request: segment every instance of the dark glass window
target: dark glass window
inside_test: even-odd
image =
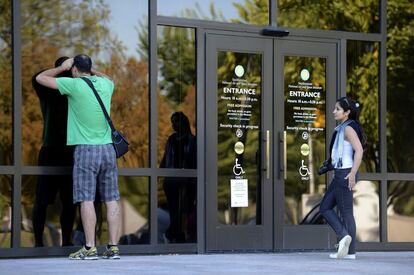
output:
[[[380,172],[380,167],[379,156],[380,152],[379,135],[379,72],[379,43],[356,41],[347,41],[347,95],[360,103],[361,109],[359,120],[367,137],[367,146],[364,152],[363,161],[360,168],[360,172]]]
[[[195,243],[197,240],[197,178],[173,177],[165,177],[163,178],[158,178],[158,206],[157,210],[158,230],[158,243],[162,244],[173,243]]]
[[[12,216],[12,190],[11,177],[4,175],[0,175],[0,229],[1,227],[0,234],[0,248],[11,248]]]
[[[196,80],[195,29],[171,27],[158,27],[158,145],[158,159],[161,168],[177,168],[196,169],[196,89],[195,91]]]
[[[413,83],[414,75],[414,42],[414,34],[412,30],[414,27],[414,12],[412,8],[412,2],[408,1],[395,1],[387,1],[387,60],[386,64],[387,68],[387,148],[388,172],[414,173],[414,148],[412,145],[412,138],[414,135],[414,116],[412,115],[414,103],[414,87]]]
[[[12,145],[12,117],[13,113],[12,102],[12,31],[11,5],[11,1],[1,1],[0,4],[0,76],[0,153],[0,165],[12,165],[12,152],[13,154]]]
[[[414,181],[392,181],[388,182],[387,213],[387,224],[388,242],[414,242],[414,235],[412,230],[414,227]]]
[[[47,175],[40,176],[23,176],[21,199],[22,211],[21,247],[36,247],[67,246],[71,245],[80,246],[85,244],[85,237],[80,215],[80,209],[78,204],[73,204],[72,193],[72,175],[61,175],[57,176]],[[145,177],[119,177],[119,184],[121,217],[120,221],[119,244],[149,244],[149,180]],[[108,235],[107,214],[105,204],[100,201],[99,193],[96,194],[95,209],[97,219],[96,228],[96,239],[97,245],[108,244]],[[0,187],[7,188],[2,182]],[[4,194],[11,193],[5,189]]]
[[[362,242],[380,242],[380,236],[379,232],[380,228],[379,201],[379,182],[373,181],[358,181],[353,191],[354,204],[353,208],[356,225],[357,232],[356,233],[357,241]]]
[[[269,22],[269,0],[202,0],[175,0],[172,6],[170,0],[158,0],[157,5],[158,11],[158,15],[167,16],[217,21],[223,22],[242,23],[258,25],[267,25]]]
[[[62,144],[66,143],[64,134],[66,122],[65,102],[56,90],[39,97],[32,87],[32,76],[41,70],[54,67],[56,59],[61,56],[68,56],[72,57],[76,54],[83,53],[90,55],[95,68],[105,73],[114,79],[115,85],[115,91],[112,99],[111,116],[116,127],[126,135],[131,144],[129,153],[117,163],[122,167],[148,167],[149,134],[148,69],[147,53],[148,37],[147,23],[148,15],[148,6],[147,1],[95,1],[91,2],[79,1],[55,1],[53,5],[44,1],[37,1],[22,0],[21,4],[22,36],[22,89],[23,97],[22,120],[23,150],[23,163],[27,165],[37,165],[37,153],[40,147],[52,144]]]
[[[296,1],[288,0],[278,0],[278,10],[277,21],[280,26],[296,28],[309,29],[337,30],[346,31],[371,33],[374,32],[379,32],[379,15],[380,11],[379,6],[379,0],[361,1],[353,1],[339,0],[335,1],[327,0]]]

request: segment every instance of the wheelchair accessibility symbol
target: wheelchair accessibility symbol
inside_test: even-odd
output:
[[[245,172],[242,167],[238,162],[238,158],[236,158],[235,161],[235,165],[233,167],[233,171],[234,175],[238,176],[245,173]]]
[[[309,175],[310,173],[309,168],[304,164],[304,160],[301,160],[301,165],[299,169],[299,174],[303,177],[305,177]]]

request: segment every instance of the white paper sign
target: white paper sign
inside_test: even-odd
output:
[[[231,179],[231,207],[248,207],[248,180],[246,179]]]

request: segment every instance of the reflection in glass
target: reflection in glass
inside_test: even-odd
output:
[[[158,15],[166,16],[179,17],[226,22],[242,23],[260,25],[267,25],[269,21],[269,0],[264,0],[256,1],[250,0],[176,0],[172,6],[169,0],[158,0],[157,5],[158,11]]]
[[[356,41],[347,41],[347,96],[357,100],[361,105],[361,110],[359,120],[367,137],[367,146],[364,152],[363,161],[360,168],[360,172],[379,172],[380,168],[379,155],[379,104],[379,94],[378,90],[379,84],[379,43]]]
[[[356,225],[357,233],[356,231],[357,241],[364,242],[380,242],[379,231],[379,183],[371,181],[358,181],[354,189],[353,196],[354,201],[353,208]]]
[[[0,18],[1,16],[0,25],[0,130],[0,165],[12,165],[12,116],[13,112],[12,105],[12,35],[11,1],[0,1]]]
[[[379,32],[379,15],[380,11],[379,6],[379,0],[360,1],[351,3],[345,0],[339,0],[333,1],[329,0],[305,1],[278,0],[277,11],[278,9],[277,21],[279,26],[307,29],[314,29],[335,30],[370,33],[375,32]]]
[[[0,175],[0,248],[11,248],[11,242],[12,220],[12,192],[11,177],[4,175]]]
[[[387,213],[387,224],[388,242],[414,242],[414,236],[413,232],[414,224],[414,181],[394,181],[388,182]]]
[[[54,176],[43,175],[39,176],[26,176],[22,177],[21,209],[22,215],[21,247],[64,246],[69,246],[73,244],[72,237],[73,230],[75,223],[76,208],[73,204],[72,189],[72,179],[71,175]]]
[[[262,54],[256,54],[229,52],[222,52],[217,53],[217,77],[218,81],[217,94],[217,108],[218,142],[217,146],[218,156],[217,169],[218,173],[217,192],[218,221],[223,224],[235,225],[256,224],[261,224],[261,173],[260,169],[261,143],[261,99],[262,77]]]
[[[55,1],[53,5],[44,1],[34,0],[22,0],[21,4],[22,36],[22,88],[23,104],[22,111],[23,163],[27,165],[36,165],[37,152],[42,144],[42,138],[43,120],[38,98],[32,87],[32,76],[41,70],[53,67],[56,59],[61,56],[73,56],[79,53],[85,53],[91,56],[95,67],[113,78],[116,84],[115,92],[112,99],[111,116],[117,128],[126,134],[131,145],[129,153],[123,158],[118,161],[119,167],[148,167],[148,116],[148,73],[147,50],[148,40],[147,36],[148,1],[97,1],[89,2],[73,0],[69,1]]]
[[[56,246],[66,246],[71,245],[80,246],[85,244],[85,238],[82,223],[80,218],[79,207],[73,205],[71,190],[67,190],[67,186],[71,186],[66,183],[68,176],[52,176],[42,175],[40,176],[24,176],[23,179],[21,198],[22,224],[21,237],[21,246],[26,247],[43,246],[47,247]],[[120,244],[149,244],[149,184],[148,178],[142,177],[119,177],[119,186],[121,197],[120,205],[121,209]],[[108,229],[106,221],[106,208],[104,204],[100,202],[99,194],[96,195],[95,208],[97,218],[96,235],[97,245],[108,243]],[[47,183],[50,189],[45,189]],[[43,227],[41,224],[43,218]],[[45,205],[45,209],[41,208]]]
[[[318,176],[316,172],[325,159],[325,147],[326,131],[325,127],[326,105],[326,59],[316,57],[300,57],[286,56],[284,65],[285,115],[286,168],[285,189],[285,224],[314,224],[323,222],[319,215],[319,203],[325,190],[326,176]]]
[[[121,198],[120,202],[121,206],[121,224],[119,244],[123,245],[126,244],[149,244],[150,240],[150,229],[149,225],[150,221],[149,216],[149,178],[145,177],[125,177],[119,177],[119,189]],[[107,243],[102,239],[101,240],[102,245],[103,244]],[[106,234],[102,234],[103,237],[109,236]]]
[[[186,126],[179,121],[175,130],[171,120],[171,115],[175,112],[182,112],[189,122],[191,132],[196,136],[196,93],[195,89],[196,81],[195,30],[187,28],[165,27],[158,27],[158,85],[159,89],[158,96],[158,159],[160,163],[164,154],[169,137],[180,132]],[[195,169],[197,166],[189,167],[185,167],[159,166],[165,168],[186,168]],[[184,129],[186,132],[190,129]]]
[[[414,173],[414,147],[412,143],[414,119],[413,115],[414,89],[413,81],[414,77],[413,62],[414,42],[414,34],[411,29],[414,24],[414,12],[412,8],[412,1],[407,1],[389,0],[387,6],[387,58],[386,62],[387,76],[387,127],[387,164],[388,172]]]
[[[170,177],[158,178],[158,206],[157,210],[158,230],[158,243],[193,243],[197,241],[197,178]]]

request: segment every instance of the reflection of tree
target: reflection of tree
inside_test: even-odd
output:
[[[387,206],[388,208],[392,207],[392,209],[396,214],[414,217],[414,186],[413,182],[405,181],[392,181],[388,186],[388,197]]]
[[[172,104],[180,104],[186,96],[189,88],[195,85],[195,43],[194,30],[185,28],[159,27],[158,52],[158,57],[160,60],[159,68],[160,76],[159,85],[162,92],[170,102]]]
[[[0,165],[10,165],[12,157],[12,147],[11,149],[12,141],[12,55],[11,18],[10,1],[6,0],[0,0],[0,78],[0,154]]]
[[[54,61],[58,56],[65,55],[72,56],[79,53],[85,53],[90,55],[94,62],[94,66],[110,75],[115,81],[115,90],[112,103],[111,116],[117,128],[126,134],[131,144],[131,150],[123,159],[119,160],[119,166],[148,167],[148,135],[149,123],[148,76],[147,60],[138,60],[135,56],[126,57],[124,45],[110,29],[110,13],[109,6],[102,0],[90,1],[83,0],[63,1],[58,0],[46,1],[23,0],[21,4],[22,36],[22,94],[23,98],[22,119],[23,151],[23,160],[25,164],[35,164],[39,147],[41,146],[41,137],[43,124],[37,97],[31,86],[31,78],[34,73],[42,69],[53,66]],[[36,177],[24,177],[22,187],[22,205],[32,205]],[[145,194],[148,187],[144,184],[138,184],[132,188],[140,189],[139,193]],[[0,71],[11,63],[0,58]],[[1,142],[6,141],[3,137],[5,133],[1,131]],[[137,204],[134,205],[142,211],[147,211]],[[1,113],[0,120],[7,119]],[[0,81],[0,85],[5,85],[6,81]],[[11,74],[11,67],[5,71]],[[0,73],[0,78],[8,75]],[[6,100],[2,95],[0,100]],[[1,111],[8,109],[0,107]],[[121,191],[125,188],[121,185]]]
[[[414,88],[413,84],[414,72],[414,31],[414,9],[411,0],[394,0],[388,1],[387,10],[388,37],[387,46],[387,109],[388,113],[387,120],[388,171],[393,172],[413,172],[414,168],[414,147],[412,144],[414,117],[412,114],[414,103]]]
[[[378,108],[379,104],[378,99],[378,73],[379,75],[378,58],[379,54],[378,43],[369,43],[365,42],[349,41],[347,45],[348,56],[347,61],[347,95],[361,103],[362,107],[360,117],[360,122],[367,136],[368,144],[364,153],[363,164],[361,170],[365,172],[374,172],[379,171],[379,165],[378,153],[379,147]]]
[[[195,60],[195,29],[172,27],[159,27],[158,30],[158,82],[159,86],[158,101],[158,160],[161,160],[168,137],[171,133],[170,117],[173,111],[183,111],[189,119],[193,134],[196,133],[195,85],[196,81]],[[148,43],[140,41],[144,45]]]

